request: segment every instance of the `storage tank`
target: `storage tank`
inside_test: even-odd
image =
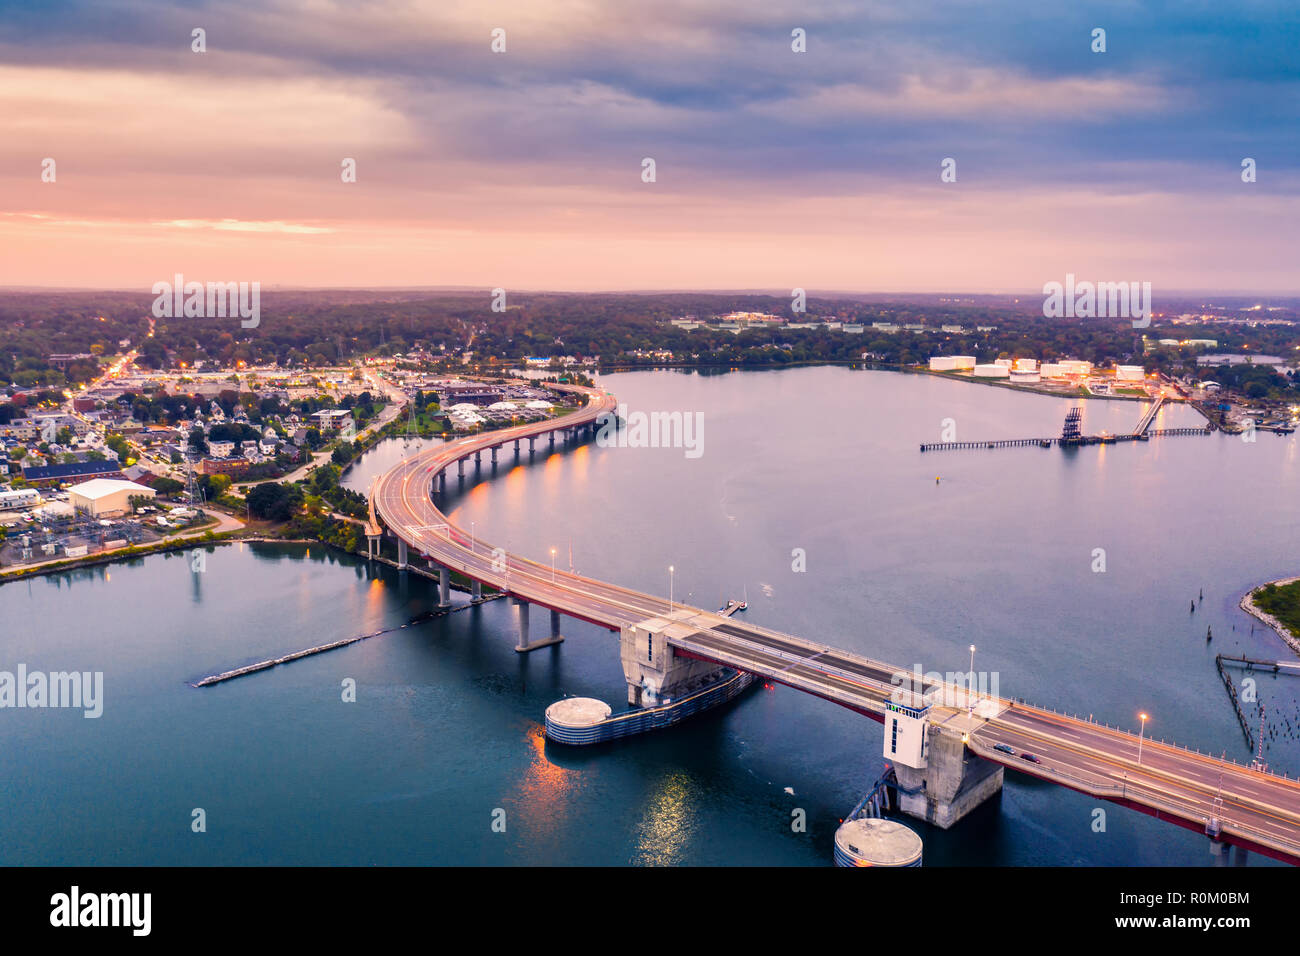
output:
[[[913,830],[893,820],[881,818],[862,817],[844,822],[836,831],[834,853],[836,865],[846,867],[910,867],[922,865],[922,840]]]
[[[981,364],[974,366],[973,373],[976,378],[1008,378],[1011,370],[1006,366],[995,364]]]
[[[1035,370],[1031,371],[1027,370],[1012,370],[1010,377],[1011,383],[1024,384],[1032,384],[1041,382],[1041,376],[1039,372]]]

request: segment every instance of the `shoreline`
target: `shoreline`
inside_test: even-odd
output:
[[[155,555],[204,547],[250,543],[259,543],[283,545],[320,546],[365,562],[374,561],[395,570],[400,570],[392,559],[381,556],[371,558],[362,552],[352,552],[320,539],[272,537],[260,532],[229,531],[214,534],[211,538],[201,537],[163,542],[135,549],[119,549],[111,552],[26,567],[14,568],[0,573],[0,587],[9,582],[130,561]],[[409,564],[407,570],[437,582],[437,577],[431,571]],[[457,581],[454,574],[448,588],[459,592],[472,593],[470,587]],[[485,599],[500,595],[489,589],[484,595]]]
[[[1269,585],[1284,586],[1300,580],[1300,575],[1269,581],[1251,588],[1244,595],[1239,603],[1240,608],[1272,629],[1295,654],[1300,658],[1300,638],[1293,634],[1287,626],[1255,605],[1253,601],[1253,594],[1261,588]]]

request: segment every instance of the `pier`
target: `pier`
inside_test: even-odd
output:
[[[1250,749],[1255,749],[1255,742],[1249,724],[1246,718],[1234,683],[1224,668],[1224,662],[1225,658],[1221,655],[1216,654],[1216,667],[1226,689],[1243,733]]]
[[[1209,423],[1200,427],[1184,427],[1151,429],[1150,426],[1165,400],[1162,395],[1145,413],[1133,431],[1125,434],[1082,435],[1078,428],[1081,416],[1079,407],[1072,408],[1067,416],[1061,436],[1053,438],[1026,438],[977,441],[920,443],[920,452],[1036,446],[1049,449],[1054,446],[1067,447],[1135,441],[1146,441],[1152,437],[1167,437],[1211,434],[1215,427]]]

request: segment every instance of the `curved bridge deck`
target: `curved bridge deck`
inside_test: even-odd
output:
[[[969,717],[962,689],[947,687],[945,699],[958,705],[933,708],[933,722],[959,729],[976,754],[1025,773],[1201,831],[1211,819],[1219,821],[1221,839],[1291,862],[1300,862],[1300,782],[1150,739],[1144,741],[1138,764],[1138,738],[1133,734],[1009,700],[984,701],[980,709],[988,715]],[[431,500],[432,485],[451,465],[494,448],[551,434],[592,430],[615,409],[615,398],[601,390],[567,386],[562,389],[585,398],[585,405],[560,418],[482,433],[421,452],[378,478],[370,492],[371,517],[426,559],[523,600],[615,631],[663,614],[668,600],[551,567],[505,551],[454,526]],[[670,641],[683,654],[729,666],[813,694],[878,720],[905,670],[853,653],[675,603],[694,632]],[[1043,762],[1031,763],[994,750],[996,743],[1035,753]]]

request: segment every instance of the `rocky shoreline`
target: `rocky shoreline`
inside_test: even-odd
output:
[[[1287,626],[1255,605],[1253,598],[1254,593],[1261,588],[1270,584],[1277,586],[1284,586],[1300,580],[1299,575],[1266,583],[1250,590],[1242,597],[1239,607],[1273,629],[1284,642],[1296,655],[1300,657],[1300,638],[1293,634]]]

